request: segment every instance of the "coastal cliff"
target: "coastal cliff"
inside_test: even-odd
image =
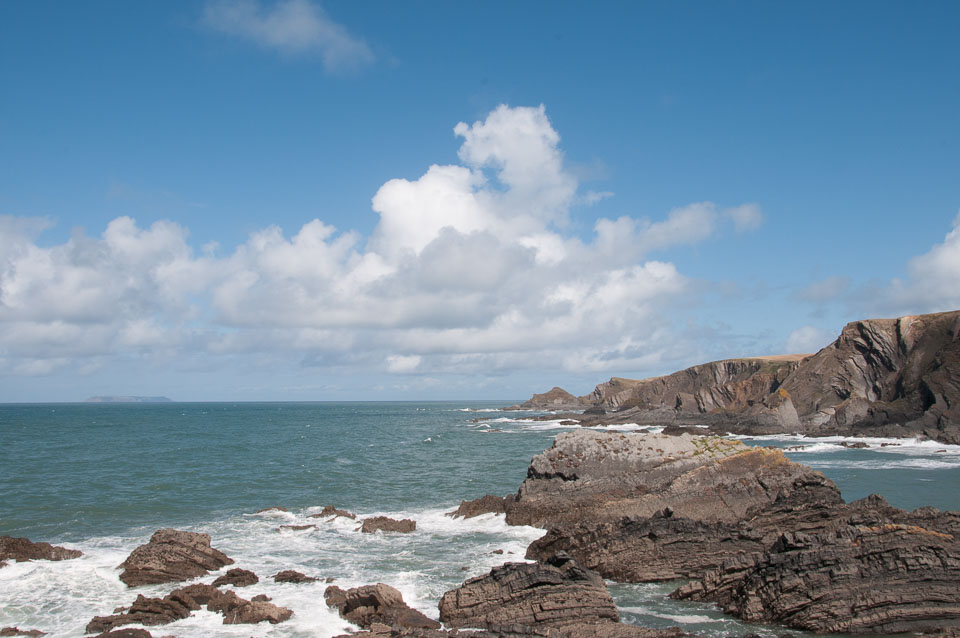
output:
[[[532,398],[520,408],[585,410],[579,420],[586,425],[623,423],[708,425],[719,431],[749,434],[799,433],[810,435],[922,436],[948,443],[960,444],[960,310],[933,314],[857,321],[848,324],[833,343],[813,355],[787,355],[723,360],[699,365],[665,376],[641,380],[613,378],[585,396],[575,397],[558,388]]]

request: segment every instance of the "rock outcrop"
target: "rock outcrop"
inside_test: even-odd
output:
[[[848,324],[835,342],[815,354],[733,359],[702,364],[669,375],[641,380],[614,378],[597,386],[592,394],[574,399],[581,408],[587,408],[577,420],[586,425],[634,422],[644,424],[708,424],[719,430],[750,434],[792,432],[814,435],[840,434],[870,436],[924,436],[947,443],[960,444],[960,310],[944,313],[858,321]],[[562,396],[558,387],[545,395],[537,395],[523,406],[544,409],[551,407],[541,396]],[[564,407],[573,407],[575,403],[566,399]],[[604,410],[605,414],[594,414],[594,409]]]
[[[17,627],[5,627],[0,630],[0,637],[24,636],[37,637],[45,635],[47,634],[39,630],[22,630]]]
[[[329,586],[323,594],[328,607],[337,608],[341,617],[365,629],[369,629],[374,624],[383,625],[389,628],[426,629],[439,629],[441,624],[407,605],[403,600],[401,593],[388,585],[380,583],[374,585],[370,585],[344,590],[336,586]]]
[[[315,582],[319,580],[318,578],[308,576],[300,572],[293,570],[283,570],[272,577],[276,583],[296,583],[294,584]]]
[[[8,536],[0,536],[0,567],[5,566],[7,560],[21,562],[35,560],[51,560],[56,561],[72,559],[82,556],[80,551],[52,545],[45,542],[33,542],[26,538],[16,538]]]
[[[235,562],[221,552],[211,547],[211,537],[207,534],[182,531],[167,528],[156,531],[148,543],[137,547],[120,566],[124,570],[120,577],[121,581],[132,587],[149,584],[184,581],[201,576]]]
[[[356,514],[337,508],[332,505],[326,505],[321,512],[309,515],[308,518],[342,517],[352,519],[356,519]]]
[[[492,513],[497,514],[506,514],[507,506],[515,500],[514,496],[503,497],[492,495],[487,495],[470,501],[463,500],[456,510],[447,513],[447,515],[456,518],[472,518],[484,514]]]
[[[150,598],[140,595],[125,612],[108,616],[99,616],[94,618],[86,625],[85,633],[109,632],[122,625],[137,624],[148,626],[153,626],[167,624],[190,616],[193,611],[200,609],[200,605],[192,597],[178,590],[162,598]]]
[[[373,533],[379,531],[405,533],[410,533],[416,530],[416,522],[411,519],[403,519],[399,520],[390,518],[385,516],[377,516],[362,520],[361,532],[366,533]]]
[[[618,622],[619,616],[614,602],[599,575],[582,567],[567,555],[557,555],[548,563],[509,563],[493,569],[488,575],[472,578],[456,589],[444,594],[439,605],[441,621],[449,627],[462,627],[495,630],[503,628],[534,627],[561,627],[577,625]]]
[[[223,575],[213,581],[213,586],[218,587],[225,585],[232,585],[236,587],[246,587],[258,583],[259,579],[255,573],[249,570],[236,568],[229,570]]]
[[[560,387],[554,387],[550,391],[540,394],[534,394],[531,399],[517,407],[525,409],[536,409],[559,410],[577,409],[589,404],[584,399],[576,397]]]

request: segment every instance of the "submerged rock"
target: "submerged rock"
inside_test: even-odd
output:
[[[416,530],[416,521],[409,519],[396,520],[385,516],[378,516],[363,520],[361,531],[364,533],[373,533],[379,531],[405,533],[410,533]]]
[[[346,510],[338,509],[332,505],[326,505],[321,512],[309,515],[308,518],[339,517],[345,517],[354,520],[356,519],[356,515]]]
[[[183,581],[198,577],[235,562],[221,552],[211,547],[211,538],[209,534],[181,531],[167,528],[156,531],[148,543],[137,547],[120,566],[124,571],[120,576],[120,580],[132,587],[148,584]]]
[[[153,638],[151,633],[147,630],[136,628],[126,628],[105,632],[93,637],[94,638]]]
[[[338,609],[341,617],[365,629],[369,629],[373,624],[381,624],[388,627],[423,629],[440,629],[440,624],[407,605],[403,600],[401,593],[388,585],[380,583],[374,585],[370,585],[344,590],[336,586],[330,586],[323,592],[327,606]]]
[[[548,563],[508,563],[494,569],[487,575],[470,579],[458,588],[444,594],[439,605],[441,622],[450,627],[463,627],[495,630],[501,627],[521,626],[532,627],[561,627],[578,624],[603,622],[616,623],[618,619],[617,609],[600,576],[594,572],[583,568],[568,556],[558,555]]]
[[[45,542],[33,542],[26,538],[16,538],[8,536],[0,536],[0,567],[4,566],[7,560],[13,560],[17,562],[36,560],[47,560],[58,561],[72,559],[82,556],[80,551],[52,545]]]
[[[17,627],[5,627],[0,630],[0,637],[24,636],[37,637],[45,635],[47,634],[39,630],[22,630]]]

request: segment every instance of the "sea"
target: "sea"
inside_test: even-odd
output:
[[[70,404],[0,405],[0,533],[80,549],[84,557],[67,561],[12,562],[0,570],[0,625],[42,630],[51,638],[80,637],[91,618],[131,604],[138,594],[162,597],[178,584],[127,588],[119,579],[118,565],[156,530],[167,527],[209,533],[214,546],[260,577],[259,584],[237,590],[244,599],[262,593],[295,612],[289,621],[276,625],[222,625],[222,616],[203,610],[170,625],[149,628],[155,636],[328,637],[356,630],[323,603],[327,579],[344,588],[382,582],[399,589],[407,603],[436,619],[441,594],[507,561],[523,561],[526,547],[545,531],[506,525],[502,516],[487,515],[465,520],[447,516],[464,499],[514,493],[525,477],[530,458],[550,446],[556,434],[571,428],[558,421],[522,421],[539,413],[501,410],[512,402],[450,402]],[[848,502],[877,492],[895,506],[910,509],[925,505],[960,510],[960,447],[909,439],[809,439],[799,436],[745,437],[746,444],[783,447],[789,457],[823,472],[838,484]],[[670,600],[667,596],[680,582],[650,584],[608,584],[625,622],[652,627],[677,627],[706,636],[785,634],[784,628],[743,623],[706,604]],[[416,532],[361,534],[358,521],[376,514],[416,520]],[[275,584],[270,576],[290,568],[321,579],[309,584]],[[357,514],[359,520],[308,518],[328,504]],[[316,524],[297,532],[280,526]],[[859,449],[842,446],[858,441],[870,447]],[[623,425],[620,430],[642,430],[639,426]],[[216,573],[196,581],[212,582]]]

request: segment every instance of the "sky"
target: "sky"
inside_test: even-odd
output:
[[[0,402],[80,401],[94,395],[164,395],[180,401],[523,399],[557,385],[581,395],[612,376],[644,378],[723,358],[814,352],[830,343],[848,321],[960,309],[960,2],[894,2],[425,2],[269,0],[135,2],[0,1]]]

